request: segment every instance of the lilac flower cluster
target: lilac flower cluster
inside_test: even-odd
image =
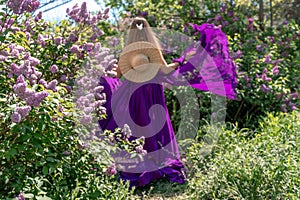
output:
[[[290,93],[284,101],[284,102],[281,106],[281,110],[284,112],[288,112],[288,110],[295,110],[298,108],[296,107],[300,105],[298,103],[298,105],[292,102],[294,101],[292,100],[297,100],[299,99],[299,95],[298,92],[294,92]],[[281,97],[283,96],[282,94]]]
[[[16,122],[17,123],[21,122],[22,119],[26,118],[26,117],[29,113],[31,109],[31,106],[24,106],[20,107],[17,107],[15,112],[10,116],[12,117],[10,117],[12,122]]]
[[[15,94],[23,100],[25,100],[27,104],[27,105],[37,107],[39,107],[41,102],[48,96],[48,92],[47,91],[35,92],[34,90],[27,88],[27,83],[26,83],[23,75],[19,75],[16,82],[13,87]]]
[[[143,155],[143,156],[147,154],[147,150],[144,150],[142,145],[140,145],[135,148],[136,152]]]
[[[97,26],[98,21],[101,20],[106,20],[108,17],[109,8],[105,9],[103,13],[100,10],[96,15],[92,15],[87,11],[87,7],[86,2],[83,2],[80,8],[77,3],[75,6],[71,9],[73,10],[67,9],[67,11],[66,11],[69,17],[79,24],[83,24],[92,26],[93,35],[90,37],[90,41],[93,42],[95,42],[97,38],[103,35],[103,31],[100,30]],[[69,36],[68,41],[77,41],[77,34],[75,33],[73,33]]]
[[[99,77],[111,74],[112,66],[117,63],[113,55],[110,55],[110,50],[106,48],[102,48],[100,42],[95,45],[88,43],[82,46],[89,52],[89,56],[87,64],[83,67],[82,72],[82,76],[76,78],[76,88],[74,92],[77,97],[76,106],[82,114],[79,120],[81,123],[87,125],[93,122],[93,115],[97,114],[96,118],[98,119],[105,115],[107,109],[103,106],[106,102],[106,97],[104,93],[102,93],[103,89],[103,86],[99,86]],[[78,49],[77,46],[73,46],[72,49],[76,53]]]
[[[5,13],[4,16],[0,16],[0,32],[4,33],[7,29],[11,28],[15,20],[14,19],[7,16],[6,15]],[[5,20],[2,19],[5,17]]]
[[[116,175],[117,172],[115,164],[112,164],[106,169],[105,174],[108,175]]]
[[[33,12],[40,6],[40,2],[36,0],[8,0],[7,2],[7,6],[11,9],[12,9],[15,14],[21,14],[25,12]]]

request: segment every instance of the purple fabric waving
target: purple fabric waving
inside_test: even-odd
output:
[[[197,89],[204,91],[209,91],[216,94],[227,97],[231,99],[236,99],[236,87],[237,83],[236,74],[236,66],[233,61],[229,54],[227,37],[224,32],[222,32],[220,28],[213,25],[205,23],[201,25],[190,24],[196,33],[200,34],[200,45],[195,44],[189,47],[183,54],[180,58],[174,59],[174,61],[181,63],[184,59],[185,55],[191,51],[197,51],[196,55],[192,58],[186,64],[181,66],[172,74],[173,78],[169,77],[170,83],[177,85],[181,85],[174,77],[184,76],[189,82],[191,86]]]

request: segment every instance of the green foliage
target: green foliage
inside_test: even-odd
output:
[[[194,144],[189,150],[189,163],[193,168],[193,173],[189,175],[190,179],[188,193],[191,194],[191,199],[287,199],[298,199],[300,196],[299,184],[300,186],[299,145],[299,135],[300,131],[299,116],[299,112],[293,112],[289,114],[282,113],[278,115],[270,114],[263,118],[259,122],[259,126],[255,133],[248,129],[240,129],[232,124],[229,129],[222,133],[217,144],[210,155],[205,157],[199,157],[199,153],[202,148],[202,144]]]

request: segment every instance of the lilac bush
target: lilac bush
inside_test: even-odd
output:
[[[119,187],[120,194],[130,194],[126,191],[127,185],[119,186],[117,182],[113,182],[116,172],[110,169],[111,176],[104,176],[106,167],[109,163],[110,155],[103,156],[103,151],[101,159],[92,154],[86,143],[78,137],[86,130],[84,126],[79,125],[80,121],[85,122],[93,121],[99,112],[99,119],[105,115],[105,94],[101,93],[103,89],[98,85],[98,81],[89,82],[86,89],[79,94],[76,89],[76,80],[80,80],[83,65],[89,57],[97,56],[97,63],[93,63],[94,69],[86,68],[89,75],[94,73],[94,77],[106,74],[114,75],[109,69],[98,68],[102,65],[110,66],[116,62],[106,49],[102,47],[100,42],[104,33],[99,26],[108,16],[108,10],[100,11],[94,15],[87,11],[85,3],[75,6],[66,13],[70,18],[56,24],[43,20],[41,11],[34,16],[32,12],[38,8],[40,2],[36,0],[0,0],[1,5],[6,5],[0,12],[0,112],[0,156],[1,160],[0,173],[0,198],[16,198],[20,199],[49,197],[55,199],[90,198],[105,196],[109,197],[111,190],[102,190],[99,195],[100,187],[109,182],[111,188]],[[74,94],[85,106],[94,98],[93,103],[81,110],[75,107],[80,101],[74,102]],[[86,188],[78,189],[79,184],[85,184]],[[81,119],[77,117],[80,112],[85,113]],[[100,141],[106,146],[104,140]]]

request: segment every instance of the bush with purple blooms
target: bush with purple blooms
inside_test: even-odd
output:
[[[158,2],[154,1],[152,2],[144,1],[134,6],[130,4],[117,5],[116,1],[110,1],[106,3],[114,8],[123,7],[121,14],[125,26],[128,22],[128,18],[140,15],[144,17],[148,20],[152,27],[160,27],[174,31],[179,31],[196,39],[200,35],[194,35],[195,31],[192,30],[188,23],[202,24],[203,23],[211,23],[222,27],[222,31],[226,33],[229,41],[229,47],[231,55],[238,67],[238,86],[237,84],[238,97],[237,101],[229,101],[227,105],[227,121],[234,122],[240,122],[242,127],[256,126],[256,123],[260,115],[266,112],[289,112],[299,108],[300,62],[300,26],[293,20],[276,21],[277,26],[269,27],[269,21],[260,22],[258,19],[258,10],[255,2],[251,2],[251,8],[237,2],[216,1],[212,2],[206,1],[201,2],[193,0],[189,1],[175,1]],[[180,122],[180,112],[178,111],[179,105],[172,92],[167,91],[166,96],[169,110],[172,115],[173,122],[175,129]],[[210,106],[210,100],[209,95],[197,91],[195,92],[203,96],[199,103],[209,108]],[[210,120],[210,111],[202,107],[200,108],[201,116]],[[172,47],[162,45],[164,49],[173,51]],[[161,38],[163,44],[168,44],[168,39]],[[167,59],[171,60],[174,58],[169,59],[170,55],[166,54]],[[156,12],[159,6],[160,12]],[[269,14],[266,10],[265,14]]]
[[[101,93],[102,88],[98,86],[99,76],[107,74],[112,75],[111,66],[116,62],[110,54],[109,50],[102,47],[100,42],[104,33],[100,28],[108,16],[108,10],[93,15],[86,10],[86,3],[67,10],[68,20],[64,20],[56,24],[43,20],[41,12],[34,16],[32,12],[38,8],[39,4],[37,0],[8,1],[0,0],[1,5],[5,5],[0,12],[0,153],[0,198],[15,198],[22,199],[33,198],[72,199],[79,198],[88,199],[116,197],[130,195],[129,186],[112,180],[116,178],[110,154],[104,151],[96,155],[91,152],[91,147],[108,146],[108,142],[101,140],[95,145],[90,145],[84,136],[91,136],[93,132],[85,123],[105,115],[105,110],[102,105],[105,101],[105,94]],[[82,74],[83,70],[87,78],[91,73],[95,79],[91,82],[84,82]],[[96,58],[96,62],[92,62],[91,68],[85,64],[91,58]],[[82,92],[76,88],[79,84],[84,84]],[[112,188],[118,188],[117,192],[111,193]]]

